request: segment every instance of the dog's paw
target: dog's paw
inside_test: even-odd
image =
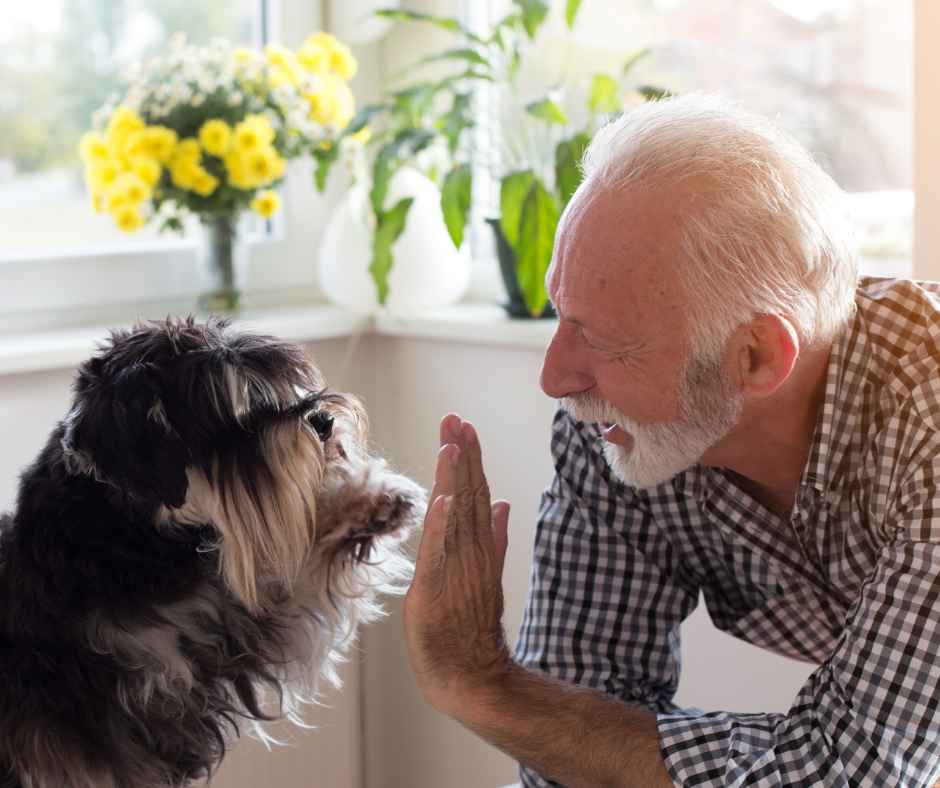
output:
[[[338,482],[332,490],[327,489],[335,485],[325,484],[317,514],[318,531],[328,540],[360,539],[404,533],[422,520],[427,497],[423,489],[406,477],[388,472],[380,461],[372,461],[360,469],[342,474],[340,478],[331,481]]]

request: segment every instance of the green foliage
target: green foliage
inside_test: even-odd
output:
[[[555,234],[559,218],[555,199],[540,181],[533,179],[521,206],[519,224],[519,239],[525,239],[525,243],[519,243],[515,249],[517,261],[517,273],[520,289],[530,313],[534,318],[540,316],[549,300],[544,287],[545,276],[551,261]]]
[[[441,207],[450,237],[457,247],[462,243],[471,204],[473,165],[482,161],[468,133],[481,122],[473,107],[473,88],[489,82],[501,96],[501,110],[516,114],[516,121],[507,123],[505,129],[525,128],[528,133],[550,141],[543,161],[533,161],[531,140],[520,141],[518,161],[494,172],[500,183],[500,227],[515,258],[516,274],[529,313],[538,317],[548,302],[544,286],[559,218],[581,181],[580,161],[595,131],[620,109],[627,93],[634,90],[627,81],[633,65],[651,52],[645,49],[631,58],[618,76],[593,75],[583,89],[573,84],[556,85],[539,96],[520,96],[519,71],[550,8],[545,0],[513,0],[512,9],[484,40],[454,19],[407,11],[381,11],[378,15],[403,22],[432,24],[452,34],[454,41],[441,52],[418,59],[397,76],[400,80],[428,63],[455,65],[454,73],[432,80],[423,79],[385,93],[381,101],[360,111],[346,133],[354,133],[368,125],[374,134],[369,145],[370,202],[376,226],[372,268],[381,304],[385,302],[391,243],[404,226],[409,205],[404,200],[386,213],[383,208],[392,176],[403,164],[414,163],[416,154],[431,149],[449,157],[450,165],[424,167],[441,186]],[[584,113],[570,112],[570,97],[590,94],[586,124],[574,129],[569,118]],[[582,0],[565,0],[565,20],[569,29],[573,27]]]
[[[556,177],[556,185],[562,206],[566,206],[581,182],[582,178],[580,168],[581,160],[587,147],[592,139],[587,133],[580,133],[569,139],[564,140],[557,146],[555,167]]]
[[[618,97],[619,89],[616,81],[608,75],[600,74],[594,77],[592,84],[592,88],[589,103],[589,107],[591,111],[609,112],[615,112],[619,110],[618,101]]]
[[[471,204],[472,170],[470,163],[462,163],[449,172],[445,178],[442,192],[441,205],[445,223],[454,245],[459,249],[463,240],[463,234]]]
[[[550,98],[547,97],[528,102],[523,105],[526,112],[536,118],[552,123],[567,124],[568,118],[557,104]]]
[[[548,4],[542,0],[516,0],[516,4],[519,10],[521,22],[530,39],[534,39],[538,28],[544,20],[548,12],[549,8]]]
[[[579,8],[581,0],[567,0],[566,7],[566,22],[569,29],[573,27],[575,17]]]
[[[393,262],[391,251],[391,246],[404,229],[406,216],[414,199],[409,197],[401,200],[390,210],[379,214],[380,220],[376,228],[374,237],[373,260],[369,269],[375,281],[380,303],[384,304],[388,294],[388,287],[387,278]]]

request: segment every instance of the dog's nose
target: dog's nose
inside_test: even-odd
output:
[[[308,414],[307,419],[322,441],[325,442],[331,437],[334,419],[331,413],[326,410],[319,410]]]

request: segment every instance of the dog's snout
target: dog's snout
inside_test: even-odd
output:
[[[334,419],[331,413],[326,410],[320,410],[309,413],[306,418],[317,433],[322,442],[326,442],[331,436],[333,427]]]

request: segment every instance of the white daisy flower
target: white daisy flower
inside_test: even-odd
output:
[[[314,74],[308,73],[299,80],[298,85],[298,89],[300,93],[308,95],[316,93],[320,88],[320,79]]]
[[[291,103],[297,94],[296,88],[291,83],[282,83],[271,90],[271,95],[275,102],[281,105],[287,105]]]

